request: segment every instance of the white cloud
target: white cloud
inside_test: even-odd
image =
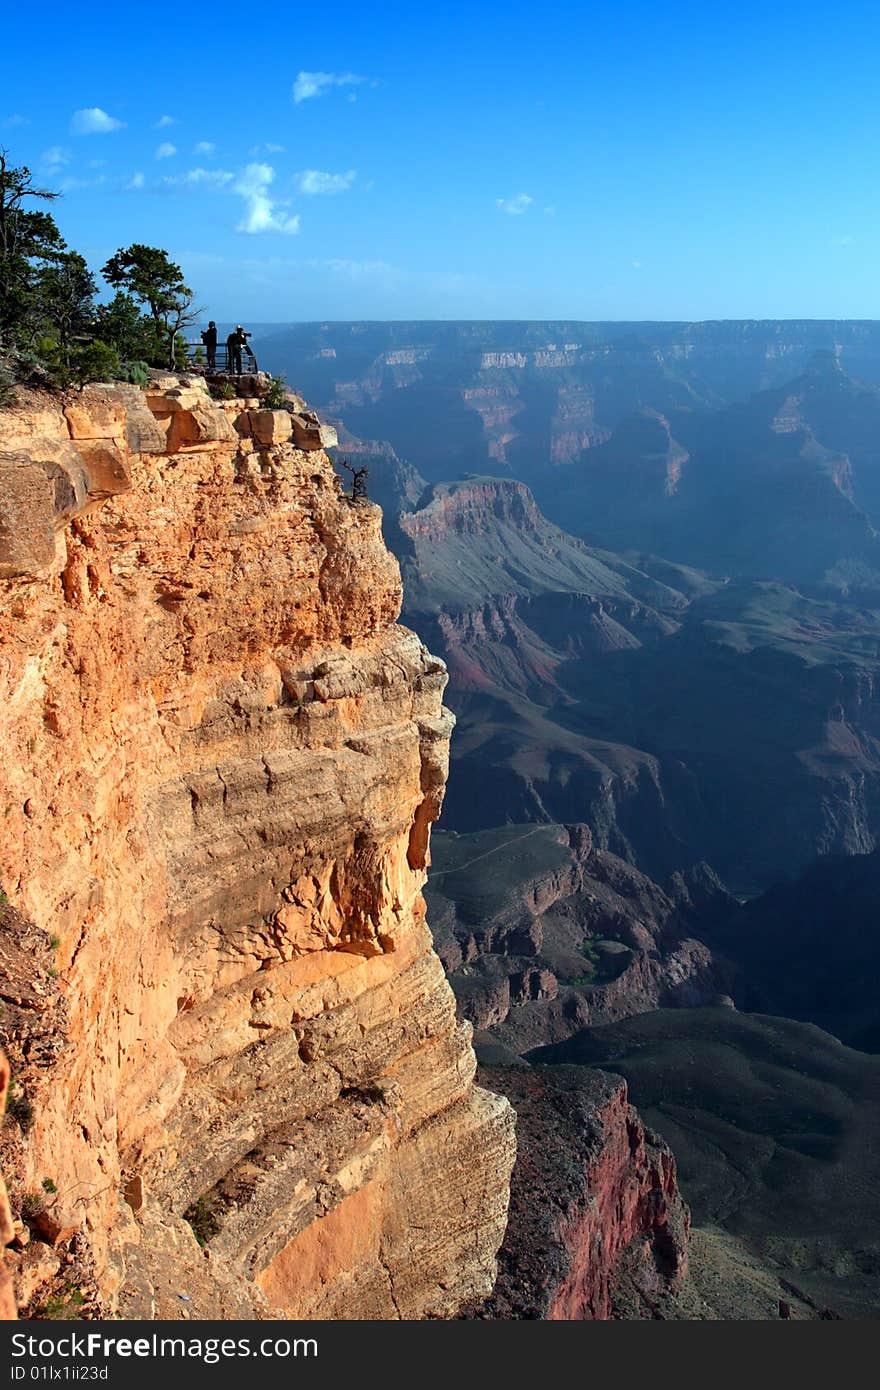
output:
[[[2,125],[9,128],[26,126],[30,124],[30,120],[18,113],[13,113],[2,121]]]
[[[271,165],[263,163],[253,163],[246,166],[232,190],[245,200],[245,215],[236,227],[238,231],[253,234],[272,232],[295,234],[299,231],[299,216],[290,216],[276,211],[277,203],[269,194],[268,190],[275,177],[275,172]]]
[[[356,171],[352,170],[339,174],[333,174],[316,170],[304,170],[298,176],[298,186],[301,193],[309,195],[316,195],[335,194],[348,190],[352,185],[356,177]]]
[[[170,115],[164,114],[155,122],[153,128],[158,129],[165,129],[178,123],[177,118]]]
[[[632,261],[632,268],[636,269],[640,269],[642,266],[642,262],[636,259]]]
[[[533,204],[534,200],[531,196],[525,193],[521,193],[510,198],[504,199],[500,198],[496,200],[497,207],[506,214],[515,216],[522,215]]]
[[[69,150],[56,144],[44,151],[41,157],[41,164],[50,174],[56,172],[65,165],[70,163],[72,156]]]
[[[205,141],[199,141],[194,148],[194,153],[210,156],[215,153],[216,147],[213,142]]]
[[[124,188],[129,191],[135,191],[143,189],[145,185],[145,175],[141,172],[137,172],[124,184]]]
[[[62,192],[71,192],[101,186],[107,183],[107,179],[106,175],[100,175],[93,178],[82,179],[74,177],[66,177],[60,181],[59,187]]]
[[[75,134],[108,133],[123,128],[125,123],[111,116],[99,107],[82,109],[75,111],[71,119],[71,131]]]
[[[255,158],[262,154],[272,154],[283,153],[285,149],[283,145],[271,142],[254,145],[249,152],[250,156]]]
[[[172,186],[203,186],[219,188],[227,186],[234,178],[234,174],[224,170],[208,170],[198,166],[180,175],[166,176],[163,180],[164,184]]]
[[[160,160],[172,157],[177,154],[177,148],[171,143],[166,141],[161,143],[157,148],[155,152],[155,159]]]
[[[317,72],[299,71],[292,89],[293,102],[298,104],[307,99],[323,95],[334,87],[357,85],[363,83],[368,79],[350,72],[339,74],[321,71]]]

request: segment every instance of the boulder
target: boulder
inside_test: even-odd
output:
[[[238,436],[226,413],[202,396],[201,403],[189,408],[176,408],[172,415],[167,444],[168,453],[173,453],[182,447],[209,445],[219,442],[235,442]]]
[[[26,455],[0,454],[0,578],[11,578],[34,573],[49,566],[55,555],[53,488],[44,470],[39,464],[31,462]]]
[[[76,441],[113,441],[120,445],[125,444],[134,452],[163,452],[165,448],[165,435],[147,405],[142,391],[133,385],[121,383],[110,386],[94,384],[84,386],[76,398],[65,406],[64,413],[71,438]]]
[[[48,1206],[37,1212],[33,1219],[33,1225],[44,1241],[54,1247],[66,1244],[81,1228],[81,1219],[74,1213],[60,1209],[57,1205]]]
[[[297,449],[305,451],[320,450],[335,447],[338,442],[336,431],[333,427],[321,423],[313,412],[292,414],[291,418],[293,427],[293,441]]]
[[[55,556],[54,532],[93,504],[131,488],[130,463],[122,440],[86,439],[75,445],[71,440],[35,439],[28,454],[21,450],[0,451],[0,579],[37,574],[50,566]]]
[[[87,492],[90,500],[101,500],[128,490],[131,486],[131,457],[116,440],[109,439],[92,439],[82,441],[79,445],[79,452],[85,464]]]
[[[125,404],[112,389],[85,387],[79,398],[66,406],[64,412],[71,438],[78,441],[102,438],[124,438],[126,419]]]
[[[290,438],[292,429],[291,417],[286,410],[258,410],[249,412],[250,425],[253,436],[258,443],[264,446],[271,446],[287,442]]]

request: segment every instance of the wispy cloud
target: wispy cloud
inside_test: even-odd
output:
[[[143,189],[145,185],[145,175],[141,172],[136,172],[122,185],[126,191],[138,191]]]
[[[25,126],[30,124],[30,120],[19,113],[13,113],[2,120],[2,126],[8,128],[13,128]]]
[[[75,111],[71,119],[70,129],[72,133],[80,135],[98,133],[108,133],[125,127],[125,122],[113,117],[98,107],[82,109]]]
[[[164,177],[163,183],[170,186],[185,187],[195,187],[199,186],[221,188],[228,186],[234,179],[234,174],[228,171],[219,169],[211,170],[200,167],[189,170],[182,174]]]
[[[194,147],[194,153],[209,156],[215,154],[216,146],[213,142],[207,141],[198,141]]]
[[[245,200],[245,214],[237,226],[238,231],[253,234],[268,232],[295,234],[299,231],[300,216],[292,216],[276,211],[278,204],[270,195],[268,191],[275,177],[275,172],[271,165],[263,163],[248,164],[235,184],[234,191]]]
[[[292,92],[293,102],[298,104],[305,100],[323,95],[333,88],[362,84],[368,80],[364,77],[350,72],[336,73],[321,71],[312,72],[300,71],[293,85]]]
[[[496,206],[507,215],[518,216],[524,214],[533,203],[534,199],[526,193],[521,193],[506,199],[500,198],[496,200]]]
[[[50,174],[56,173],[62,167],[70,163],[72,156],[69,150],[59,145],[54,145],[45,150],[41,156],[41,166]]]
[[[349,170],[344,173],[334,174],[317,170],[304,170],[297,176],[299,191],[307,195],[319,195],[336,194],[348,190],[352,185],[356,177],[356,170]]]
[[[161,143],[157,148],[155,152],[155,159],[161,160],[175,156],[177,153],[177,148],[171,143],[166,141]]]
[[[154,129],[165,129],[178,123],[177,118],[167,114],[163,114],[154,124]]]
[[[80,178],[69,176],[62,179],[59,185],[60,190],[65,193],[77,191],[89,188],[93,188],[105,185],[108,181],[107,176],[102,174],[92,178]]]
[[[262,154],[275,154],[284,152],[285,147],[279,143],[268,142],[254,145],[249,152],[251,157],[255,158]]]

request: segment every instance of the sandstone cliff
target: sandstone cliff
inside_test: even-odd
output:
[[[5,1126],[2,1157],[14,1205],[30,1217],[12,1264],[44,1262],[18,1301],[38,1311],[49,1280],[86,1278],[97,1309],[144,1317],[281,1315],[350,1318],[447,1316],[490,1289],[506,1218],[514,1129],[508,1101],[475,1086],[469,1025],[461,1024],[423,917],[429,830],[443,799],[451,718],[441,705],[446,671],[397,620],[401,600],[398,567],[381,540],[379,508],[343,497],[314,417],[260,409],[258,400],[213,403],[197,379],[155,378],[144,395],[133,387],[87,388],[66,406],[40,398],[4,415],[0,429],[0,717],[2,728],[0,881],[14,906],[1,927],[8,977],[24,956],[39,962],[38,994],[13,986],[10,1054],[22,1101]]]

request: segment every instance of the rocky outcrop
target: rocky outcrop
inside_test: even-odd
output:
[[[687,1272],[688,1212],[678,1193],[675,1162],[669,1148],[646,1128],[628,1104],[626,1084],[619,1078],[573,1066],[533,1067],[487,1067],[485,1082],[508,1096],[516,1108],[518,1153],[513,1175],[509,1224],[499,1256],[499,1275],[494,1291],[474,1315],[494,1319],[585,1320],[637,1315],[676,1292]]]
[[[66,405],[34,397],[2,418],[0,457],[5,471],[0,669],[3,748],[21,750],[0,771],[4,823],[0,880],[50,952],[67,1043],[22,1078],[31,1121],[19,1138],[14,1201],[52,1185],[52,1213],[66,1239],[87,1245],[102,1309],[140,1317],[281,1315],[350,1318],[447,1316],[490,1288],[505,1222],[513,1140],[509,1103],[474,1085],[469,1025],[461,1024],[423,918],[429,829],[443,799],[451,718],[441,705],[446,671],[396,619],[400,605],[399,569],[381,541],[379,508],[343,497],[318,421],[261,410],[259,400],[213,402],[197,378],[155,377],[145,392],[90,386]],[[45,1015],[33,1009],[16,1043],[25,1057]]]
[[[631,865],[594,846],[589,826],[581,825],[502,826],[492,831],[468,835],[438,834],[426,892],[434,939],[454,989],[462,1016],[516,1054],[543,1043],[563,1040],[584,1027],[609,1022],[664,1006],[686,1007],[709,1002],[732,986],[733,968],[693,934],[696,926],[728,913],[736,904],[706,865],[677,877],[666,892]]]

